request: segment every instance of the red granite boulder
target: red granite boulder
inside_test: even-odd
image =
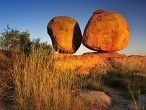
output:
[[[82,36],[80,28],[77,22],[77,21],[72,18],[65,16],[57,16],[59,17],[55,17],[48,23],[47,30],[49,35],[50,35],[53,45],[54,49],[60,53],[75,53],[77,51],[81,44],[82,40]]]
[[[130,35],[130,33],[128,25],[124,17],[120,14],[116,12],[106,11],[102,10],[98,10],[94,12],[87,24],[85,28],[83,36],[83,41],[82,39],[83,45],[84,45],[88,48],[92,50],[99,51],[108,52],[112,52],[120,50],[126,47],[129,41]]]

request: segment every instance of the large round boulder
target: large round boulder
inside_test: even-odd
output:
[[[86,26],[84,31],[82,43],[88,48],[92,50],[106,52],[112,52],[120,50],[126,47],[128,43],[130,36],[129,28],[127,23],[124,17],[120,14],[116,12],[107,11],[101,10],[96,10],[91,17]]]
[[[47,30],[49,35],[50,35],[54,49],[60,53],[75,53],[77,51],[81,44],[82,40],[82,36],[80,28],[77,22],[77,21],[72,18],[65,16],[57,16],[59,17],[55,17],[48,23]]]

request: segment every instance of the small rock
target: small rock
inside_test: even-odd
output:
[[[109,106],[112,104],[112,100],[111,97],[110,97],[103,92],[99,91],[87,91],[80,94],[80,95],[84,100],[85,98],[85,100],[89,105],[90,110],[108,110]]]

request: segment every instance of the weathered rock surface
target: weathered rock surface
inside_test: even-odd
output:
[[[99,91],[88,91],[81,93],[81,95],[80,96],[86,100],[86,101],[89,105],[90,110],[108,110],[109,106],[111,105],[112,101],[111,97],[110,97],[103,92]]]
[[[118,52],[111,52],[107,53],[93,52],[88,52],[90,53],[85,53],[82,55],[87,56],[98,56],[104,59],[108,60],[110,58],[122,58],[125,57],[123,58],[127,57],[127,56],[123,54],[119,54]]]
[[[72,18],[65,16],[59,16],[54,18],[48,23],[48,25],[47,30],[49,35],[50,35],[53,45],[54,49],[60,53],[75,53],[77,51],[81,44],[82,40],[82,36],[80,28],[77,22],[77,21]]]
[[[87,74],[95,72],[102,72],[103,74],[107,72],[111,67],[109,63],[108,64],[107,60],[103,59],[99,56],[94,54],[84,55],[72,55],[58,54],[54,54],[54,67],[59,68],[59,70],[65,71],[66,70],[70,70],[74,72],[76,73],[74,74]]]
[[[53,57],[54,63],[54,67],[58,68],[63,71],[70,70],[74,72],[76,74],[88,74],[96,72],[98,73],[105,74],[114,69],[125,68],[125,67],[128,68],[140,70],[146,70],[146,56],[127,56],[122,54],[116,53],[118,52],[106,53],[101,53],[95,52],[93,53],[86,53],[82,55],[77,55],[59,54],[54,54]]]
[[[84,45],[88,48],[92,50],[98,51],[111,52],[120,50],[126,47],[128,43],[130,36],[129,28],[127,23],[124,17],[120,14],[116,12],[105,11],[101,10],[98,10],[94,12],[87,24],[85,28],[83,36],[83,41],[82,39],[83,45]]]

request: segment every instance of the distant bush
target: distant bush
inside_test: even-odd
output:
[[[30,50],[31,45],[30,38],[30,33],[29,35],[28,31],[20,32],[19,30],[11,28],[10,28],[8,25],[6,29],[3,29],[5,30],[1,33],[0,40],[0,48],[4,50],[17,51],[25,52],[29,52]]]
[[[47,42],[40,42],[40,39],[39,38],[31,40],[30,37],[30,35],[28,31],[26,31],[20,32],[19,30],[11,28],[8,25],[6,29],[3,29],[5,30],[1,33],[0,38],[0,49],[3,50],[7,50],[15,52],[21,52],[28,56],[29,55],[30,55],[32,50],[35,49],[41,48],[48,52],[49,53],[53,52],[53,50],[52,46],[47,44]]]

